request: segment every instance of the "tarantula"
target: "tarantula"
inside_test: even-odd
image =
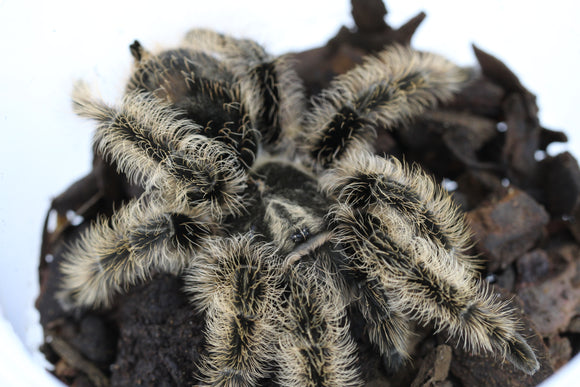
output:
[[[540,367],[535,354],[521,334],[516,311],[494,294],[478,274],[478,262],[468,254],[470,235],[463,217],[446,192],[424,171],[391,158],[375,155],[372,150],[377,129],[395,129],[440,102],[449,101],[469,80],[473,72],[436,55],[393,45],[333,81],[328,88],[306,102],[300,82],[286,57],[272,57],[255,42],[198,29],[190,31],[180,47],[153,54],[136,42],[130,47],[136,63],[121,103],[110,106],[92,95],[84,83],[76,84],[72,101],[77,114],[97,121],[94,147],[133,182],[144,187],[144,193],[117,210],[111,218],[100,217],[70,248],[60,269],[64,277],[59,298],[66,306],[95,308],[112,306],[116,295],[162,271],[183,276],[192,304],[206,315],[206,354],[199,365],[199,380],[210,385],[253,385],[266,376],[283,385],[360,386],[356,346],[351,336],[347,308],[356,308],[366,323],[365,333],[393,370],[408,360],[412,323],[431,324],[473,351],[495,353],[529,375]]]

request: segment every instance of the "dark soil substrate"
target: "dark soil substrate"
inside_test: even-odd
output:
[[[394,375],[388,375],[383,363],[363,337],[356,337],[360,347],[359,357],[367,385],[458,386],[535,386],[568,361],[580,348],[580,276],[579,253],[580,229],[573,220],[580,211],[580,171],[576,160],[569,152],[549,157],[544,151],[551,142],[567,140],[563,133],[543,128],[538,121],[535,98],[499,60],[474,47],[481,75],[450,104],[425,114],[408,127],[394,132],[381,131],[376,152],[394,155],[419,164],[447,185],[467,215],[474,232],[475,252],[487,263],[483,277],[494,284],[495,290],[521,307],[526,332],[540,359],[541,369],[532,377],[527,377],[508,364],[499,365],[499,360],[469,354],[427,328],[421,328],[412,363]],[[71,241],[99,214],[111,215],[113,207],[141,193],[141,189],[130,185],[96,154],[93,171],[53,201],[49,216],[56,216],[56,230],[45,230],[39,269],[41,289],[37,302],[46,339],[42,350],[55,366],[54,374],[70,386],[194,385],[197,360],[203,351],[203,316],[196,314],[181,290],[181,279],[168,275],[156,275],[149,284],[136,287],[118,298],[114,308],[106,311],[64,312],[54,298],[59,279],[58,266],[64,246]],[[351,68],[366,55],[394,42],[408,44],[425,15],[421,13],[397,30],[384,23],[385,7],[380,0],[352,0],[355,30],[344,28],[323,47],[295,54],[297,69],[311,95],[324,88],[334,76]],[[353,332],[360,332],[357,317],[352,315]],[[71,219],[70,213],[83,217],[80,224]]]

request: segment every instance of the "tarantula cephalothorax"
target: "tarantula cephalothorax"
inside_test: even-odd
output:
[[[360,385],[356,347],[350,333],[347,308],[357,308],[365,322],[365,333],[393,369],[410,358],[411,321],[432,325],[463,343],[469,350],[495,353],[530,375],[540,367],[532,350],[520,333],[516,313],[489,290],[477,272],[477,264],[467,253],[470,237],[462,217],[448,196],[424,171],[371,153],[377,128],[394,128],[441,101],[449,100],[468,80],[471,73],[438,56],[393,45],[334,81],[306,105],[300,83],[285,57],[272,58],[254,41],[236,39],[205,30],[192,30],[179,48],[152,54],[136,42],[130,47],[136,64],[121,103],[113,107],[91,96],[85,84],[77,84],[73,98],[76,113],[98,121],[94,147],[145,191],[108,218],[101,218],[71,247],[61,268],[64,279],[59,297],[66,306],[95,308],[111,306],[116,295],[158,271],[184,275],[186,292],[206,317],[206,353],[198,367],[201,383],[225,385],[252,385],[266,376],[283,385]]]

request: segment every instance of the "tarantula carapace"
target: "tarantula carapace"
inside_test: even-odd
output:
[[[349,310],[357,310],[365,324],[365,333],[393,370],[409,359],[413,323],[433,325],[472,351],[495,353],[530,375],[540,368],[533,351],[522,336],[516,312],[491,292],[479,275],[477,262],[467,254],[471,239],[465,221],[447,193],[417,166],[410,167],[392,157],[379,157],[372,152],[377,129],[394,129],[442,101],[449,101],[469,80],[472,73],[437,55],[393,45],[337,79],[326,89],[306,103],[298,77],[285,57],[271,57],[259,44],[200,29],[189,31],[181,47],[153,54],[136,42],[130,47],[136,64],[121,103],[109,106],[91,95],[85,83],[76,84],[73,97],[75,112],[97,121],[95,148],[132,181],[144,187],[144,193],[118,210],[111,218],[99,218],[70,248],[61,269],[64,279],[59,297],[65,306],[94,308],[109,307],[115,300],[115,295],[161,271],[184,276],[185,292],[206,318],[206,352],[199,367],[200,382],[215,385],[252,385],[266,376],[283,385],[312,385],[341,386],[361,384],[356,346],[349,327]]]

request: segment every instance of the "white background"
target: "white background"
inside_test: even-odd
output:
[[[71,111],[69,98],[72,82],[82,77],[97,86],[104,98],[113,102],[118,98],[131,63],[128,46],[136,37],[147,48],[178,44],[184,32],[191,27],[207,27],[241,36],[254,38],[275,54],[323,45],[343,25],[352,26],[349,0],[242,1],[210,0],[183,1],[164,0],[151,6],[139,1],[103,1],[89,2],[0,0],[0,268],[0,385],[37,385],[35,371],[26,371],[27,381],[19,383],[8,377],[31,354],[40,363],[42,358],[35,351],[42,338],[33,304],[38,289],[36,272],[43,219],[52,198],[90,170],[91,154],[90,148],[91,124],[75,117]],[[475,64],[471,42],[504,60],[528,88],[537,95],[541,121],[545,127],[565,130],[571,141],[569,147],[554,146],[549,149],[552,155],[568,148],[576,155],[580,154],[578,103],[580,99],[580,22],[580,7],[571,1],[560,0],[544,1],[421,1],[389,0],[387,22],[396,28],[423,9],[428,15],[413,39],[414,47],[438,52],[463,65]]]

